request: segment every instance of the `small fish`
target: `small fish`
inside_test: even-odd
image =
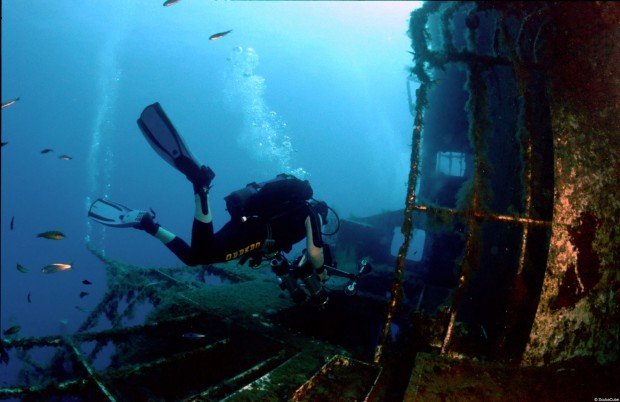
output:
[[[9,143],[7,142],[1,142],[1,147],[3,147]]]
[[[29,272],[27,271],[29,270],[22,265],[18,263],[17,264],[17,270],[20,272],[25,273]]]
[[[69,319],[63,319],[59,320],[59,323],[63,326],[67,326],[69,321],[67,320]]]
[[[181,0],[166,0],[163,4],[164,7],[168,7],[173,5],[179,2]]]
[[[45,154],[51,152],[53,152],[53,149],[46,148],[40,151],[41,154]]]
[[[92,285],[92,281],[91,283],[90,281],[85,279],[86,280],[84,280],[81,282],[85,285]]]
[[[13,216],[10,222],[10,230],[13,230],[14,228],[14,216]]]
[[[64,154],[58,157],[58,158],[62,160],[69,160],[74,159],[71,156]]]
[[[41,271],[46,274],[50,274],[64,271],[69,270],[72,268],[72,264],[64,263],[53,263],[55,264],[50,264],[43,267]]]
[[[90,293],[82,291],[81,293],[80,291],[79,297],[82,298],[88,295]]]
[[[182,336],[183,338],[192,340],[196,340],[200,339],[205,338],[206,335],[203,334],[190,332],[191,333],[184,333]]]
[[[21,329],[22,328],[18,325],[13,325],[15,326],[12,326],[3,332],[3,334],[7,336],[17,334]]]
[[[86,313],[90,312],[86,309],[80,306],[75,306],[75,308],[79,311]]]
[[[17,98],[7,101],[9,102],[2,103],[1,108],[3,109],[12,105],[21,99],[18,96]]]
[[[209,37],[209,40],[213,41],[218,40],[232,32],[232,30],[229,30],[227,31],[214,34]]]
[[[31,293],[29,290],[27,297],[28,304],[29,303],[31,303]]]
[[[46,231],[48,232],[44,232],[37,235],[38,238],[42,238],[54,240],[61,240],[65,238],[65,236],[62,232],[56,231]]]

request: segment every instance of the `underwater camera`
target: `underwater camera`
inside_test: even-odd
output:
[[[301,258],[296,259],[292,265],[282,253],[278,253],[272,259],[270,263],[272,270],[278,278],[282,290],[287,290],[296,305],[310,300],[315,305],[320,306],[325,305],[328,301],[328,294],[314,270],[308,270],[306,265],[299,267],[297,263]],[[347,272],[336,267],[336,262],[331,265],[323,265],[329,276],[335,276],[349,279],[342,289],[347,296],[352,296],[356,294],[358,282],[361,277],[371,272],[372,268],[368,258],[362,258],[358,264],[358,269],[356,273]],[[300,286],[300,279],[304,286]]]
[[[297,304],[301,303],[307,300],[307,296],[305,292],[301,287],[299,283],[298,278],[294,269],[292,269],[291,265],[284,255],[278,252],[273,258],[270,263],[272,270],[276,275],[280,283],[280,289],[288,291],[293,301]]]

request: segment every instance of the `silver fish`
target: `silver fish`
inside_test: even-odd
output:
[[[1,108],[3,109],[12,105],[21,99],[18,97],[16,98],[4,103],[2,103]]]
[[[53,263],[55,264],[50,264],[45,266],[42,268],[42,272],[46,274],[50,274],[69,270],[72,268],[72,264],[66,263]]]

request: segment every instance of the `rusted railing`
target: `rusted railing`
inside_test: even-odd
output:
[[[409,32],[412,42],[414,67],[410,71],[420,83],[416,98],[412,138],[412,153],[402,229],[404,240],[398,254],[391,290],[391,297],[380,340],[375,352],[374,361],[380,363],[390,340],[391,323],[398,310],[402,295],[402,285],[405,261],[413,229],[413,211],[436,215],[460,215],[467,223],[467,231],[459,281],[451,302],[450,315],[441,349],[444,354],[449,352],[462,296],[480,262],[481,229],[479,221],[497,221],[520,225],[524,228],[521,237],[516,282],[520,280],[526,261],[528,236],[532,227],[551,227],[550,220],[532,218],[532,160],[533,156],[531,122],[522,97],[520,103],[519,121],[523,167],[522,180],[524,191],[524,216],[498,214],[491,212],[487,206],[490,196],[489,168],[486,156],[486,142],[485,135],[489,128],[486,83],[483,75],[489,69],[497,65],[513,66],[521,95],[525,92],[525,82],[528,78],[527,70],[531,65],[523,62],[519,56],[518,43],[506,43],[510,39],[503,25],[496,35],[504,35],[504,44],[514,49],[509,58],[502,55],[481,55],[476,53],[475,25],[467,28],[467,50],[460,51],[454,46],[450,25],[455,14],[465,8],[472,16],[477,10],[478,4],[474,2],[455,2],[451,3],[427,2],[424,6],[412,13]],[[421,154],[420,144],[423,128],[423,114],[428,102],[427,95],[429,89],[434,83],[428,68],[444,69],[447,63],[461,63],[466,67],[468,76],[466,86],[470,96],[467,107],[469,114],[469,139],[474,152],[474,171],[470,182],[466,184],[470,186],[466,204],[457,209],[426,205],[417,205],[415,190],[419,176],[419,166]],[[434,13],[440,13],[443,51],[429,51],[427,25],[429,17]],[[507,12],[518,13],[517,8],[498,5],[499,23],[503,23],[503,15]],[[482,3],[485,10],[492,9],[492,5]],[[512,330],[508,324],[506,331]],[[531,15],[530,9],[525,15]]]

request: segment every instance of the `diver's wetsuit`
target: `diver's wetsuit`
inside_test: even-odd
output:
[[[165,244],[184,264],[191,266],[228,261],[248,255],[256,255],[262,252],[272,253],[278,251],[290,251],[292,245],[306,237],[306,231],[305,220],[309,217],[312,230],[312,243],[319,248],[323,247],[320,228],[321,224],[319,215],[311,205],[307,202],[297,207],[285,212],[267,222],[259,218],[250,218],[246,222],[236,221],[230,221],[221,228],[218,232],[214,233],[212,222],[203,222],[194,218],[192,231],[191,247],[182,239],[177,236]],[[265,241],[272,238],[273,243],[265,247]]]

